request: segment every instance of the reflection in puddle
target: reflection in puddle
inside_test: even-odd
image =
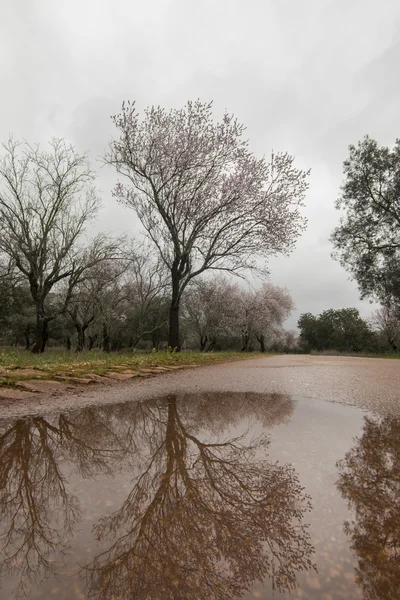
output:
[[[100,473],[111,474],[112,468],[123,455],[123,447],[115,432],[108,425],[107,411],[86,409],[76,413],[62,414],[52,418],[29,417],[12,422],[4,421],[0,423],[0,576],[12,576],[16,584],[16,595],[27,595],[31,584],[58,573],[58,565],[55,559],[56,554],[65,554],[69,548],[69,540],[81,518],[79,497],[71,492],[67,476],[70,467],[76,469],[84,478],[93,477]]]
[[[68,413],[0,422],[0,553],[1,599],[19,594],[34,598],[85,599],[190,599],[271,598],[273,588],[277,597],[337,598],[359,597],[362,588],[367,598],[398,598],[399,581],[399,422],[366,418],[362,435],[356,442],[350,440],[358,432],[363,413],[343,406],[299,400],[296,405],[288,396],[236,393],[206,393],[195,395],[180,395],[143,402],[87,408]],[[348,562],[347,572],[331,567],[337,553]],[[343,544],[346,551],[325,544],[325,537]],[[335,482],[355,514],[349,513],[337,490]],[[342,459],[351,442],[356,445]],[[356,567],[359,586],[353,580]],[[348,537],[342,532],[345,519]]]
[[[94,532],[97,539],[111,538],[112,546],[95,559],[90,567],[89,590],[102,598],[131,597],[134,590],[138,598],[168,599],[180,598],[195,599],[205,597],[222,599],[239,597],[254,581],[270,577],[275,588],[289,589],[294,586],[297,570],[310,568],[312,550],[306,528],[302,523],[304,514],[309,508],[309,502],[300,485],[294,470],[289,465],[281,466],[256,457],[261,450],[267,457],[268,439],[265,434],[249,440],[244,434],[232,439],[221,437],[219,442],[212,434],[215,428],[222,434],[224,427],[224,414],[218,406],[218,417],[207,434],[196,433],[203,418],[202,403],[208,414],[213,413],[213,405],[219,398],[201,397],[202,402],[193,402],[193,398],[168,398],[159,402],[149,411],[143,405],[132,439],[141,467],[127,498],[120,508],[97,525]],[[268,403],[263,397],[251,397],[246,408],[266,419],[265,408]]]
[[[358,558],[357,578],[361,585],[366,599],[398,599],[400,595],[400,421],[387,418],[379,420],[366,417],[362,434],[355,445],[338,464],[340,472],[338,486],[343,496],[347,500],[352,511],[351,519],[346,521],[345,530],[351,540],[351,546]]]

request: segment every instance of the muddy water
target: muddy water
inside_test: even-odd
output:
[[[288,396],[222,392],[172,396],[146,401],[85,408],[75,411],[0,421],[0,600],[22,595],[28,598],[70,600],[77,598],[159,600],[227,600],[231,598],[392,599],[400,598],[400,420],[378,417],[344,405]]]

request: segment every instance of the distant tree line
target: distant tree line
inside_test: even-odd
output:
[[[314,351],[336,351],[346,353],[376,353],[397,352],[400,347],[400,319],[391,319],[384,308],[375,312],[369,321],[362,318],[356,308],[345,308],[343,309],[328,309],[317,315],[306,313],[301,315],[298,321],[298,326],[300,331],[299,340],[300,349],[307,352]]]
[[[46,313],[55,316],[49,322],[46,344],[78,352],[97,349],[105,352],[137,349],[157,350],[168,348],[169,297],[166,272],[157,261],[153,261],[145,249],[132,245],[125,249],[128,256],[117,261],[102,261],[101,266],[93,266],[74,287],[65,310],[59,310],[65,301],[66,284],[57,285],[46,299]],[[291,351],[296,348],[297,336],[295,332],[285,331],[283,326],[293,307],[293,301],[287,290],[269,283],[255,290],[233,283],[231,279],[216,275],[210,278],[200,278],[187,289],[181,309],[181,335],[185,347],[205,352],[224,349],[234,349],[246,352],[254,350],[266,351],[270,350]],[[0,280],[0,343],[4,345],[21,346],[30,351],[36,342],[36,310],[30,292],[24,281],[11,273]]]

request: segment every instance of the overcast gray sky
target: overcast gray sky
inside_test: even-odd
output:
[[[139,108],[153,103],[178,108],[189,99],[213,100],[216,118],[227,108],[244,123],[254,152],[269,155],[272,149],[293,152],[300,167],[313,169],[305,209],[309,227],[291,257],[271,260],[271,281],[289,288],[298,307],[288,324],[294,326],[300,313],[356,305],[366,317],[373,310],[367,301],[360,302],[357,288],[339,264],[331,260],[329,235],[339,216],[333,207],[341,180],[341,169],[350,143],[355,143],[367,133],[383,144],[392,145],[400,133],[400,3],[396,0],[219,0],[163,0],[140,2],[129,0],[1,0],[0,43],[1,92],[0,99],[0,141],[10,134],[34,142],[44,142],[52,136],[64,137],[83,150],[89,150],[93,161],[102,153],[114,131],[109,115],[118,112],[123,99],[136,100]],[[99,168],[99,185],[106,205],[95,227],[118,233],[137,230],[134,213],[117,205],[110,194],[116,176],[109,170]]]

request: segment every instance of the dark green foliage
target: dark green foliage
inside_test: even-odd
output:
[[[358,310],[354,308],[346,308],[342,309],[329,309],[316,316],[310,313],[302,314],[299,319],[298,326],[300,329],[300,341],[303,348],[308,351],[313,350],[321,351],[328,350],[334,350],[342,352],[373,352],[378,350],[378,341],[377,337],[365,320],[361,318]]]
[[[23,344],[27,350],[34,340],[35,320],[35,309],[28,288],[11,277],[0,280],[0,337],[2,341],[11,344]]]
[[[400,140],[397,140],[393,149],[378,146],[377,142],[367,136],[356,146],[349,146],[349,157],[344,164],[345,179],[342,188],[342,194],[337,203],[337,208],[345,209],[345,214],[339,225],[332,234],[332,239],[335,249],[334,257],[339,259],[342,265],[351,272],[358,284],[363,297],[373,296],[384,303],[400,301]]]
[[[3,328],[10,314],[11,310],[10,296],[11,290],[11,285],[9,280],[5,278],[0,279],[0,326]]]

